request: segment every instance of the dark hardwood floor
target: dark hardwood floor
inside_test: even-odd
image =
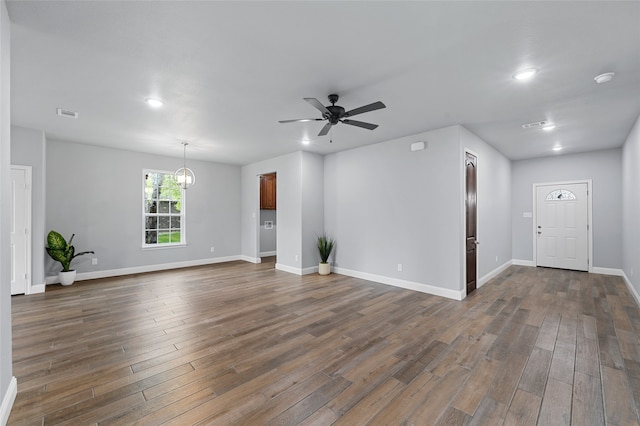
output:
[[[50,286],[44,294],[12,297],[14,371],[19,390],[8,424],[118,424],[327,425],[528,424],[619,425],[638,424],[640,401],[640,310],[619,277],[547,269],[513,266],[461,302],[334,274],[298,276],[274,270],[272,264],[231,263],[83,282],[68,287]]]

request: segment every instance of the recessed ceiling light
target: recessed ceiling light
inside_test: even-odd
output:
[[[149,106],[156,108],[162,107],[164,104],[165,103],[161,100],[156,98],[146,98],[146,101]]]
[[[605,83],[612,80],[612,79],[615,74],[614,72],[607,72],[609,73],[604,73],[594,77],[594,79],[598,84]]]
[[[304,145],[309,145],[311,141],[309,140],[305,140],[307,139],[303,140],[300,142]]]
[[[561,146],[555,146],[551,149],[553,149],[553,151],[559,151],[563,149]]]
[[[542,125],[542,129],[546,131],[550,131],[554,129],[555,129],[556,125],[552,123],[548,123],[543,126]]]
[[[536,75],[538,71],[538,69],[534,68],[528,68],[530,69],[526,69],[516,72],[513,76],[514,79],[521,81],[530,79]]]

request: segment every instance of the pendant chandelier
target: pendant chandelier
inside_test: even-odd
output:
[[[186,148],[189,142],[183,141],[183,167],[177,170],[174,175],[177,182],[182,188],[186,190],[195,184],[195,176],[194,172],[190,169],[186,167]]]

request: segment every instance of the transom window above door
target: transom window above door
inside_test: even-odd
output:
[[[577,198],[576,197],[573,192],[563,189],[559,189],[551,192],[546,196],[546,200],[549,201],[575,200]]]

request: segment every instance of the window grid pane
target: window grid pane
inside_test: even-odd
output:
[[[182,218],[183,192],[171,172],[144,171],[143,208],[143,235],[144,245],[180,244],[185,242]]]

